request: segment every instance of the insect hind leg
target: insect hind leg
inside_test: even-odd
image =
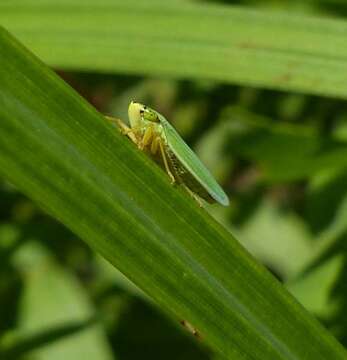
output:
[[[174,184],[176,181],[176,179],[174,175],[173,175],[169,166],[167,155],[166,155],[162,139],[160,137],[158,141],[160,151],[165,168],[165,169],[169,176],[171,181],[171,184]]]
[[[188,193],[198,204],[199,207],[202,208],[203,208],[203,204],[202,201],[199,196],[192,191],[188,186],[183,183],[181,184],[182,186]]]

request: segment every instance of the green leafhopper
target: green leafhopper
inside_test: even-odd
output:
[[[130,127],[126,125],[120,120],[106,117],[111,121],[115,122],[120,129],[125,134],[142,150],[146,152],[164,168],[170,178],[172,183],[176,183],[185,187],[198,201],[197,196],[211,203],[217,202],[225,206],[229,206],[229,199],[225,193],[210,173],[195,154],[183,140],[169,122],[159,113],[145,105],[135,102],[131,102],[128,111]]]

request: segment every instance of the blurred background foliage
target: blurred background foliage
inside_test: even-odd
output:
[[[347,265],[346,260],[347,214],[347,110],[344,100],[231,85],[208,80],[194,81],[134,76],[63,71],[56,69],[60,76],[103,113],[126,119],[128,102],[133,99],[146,103],[166,115],[223,186],[231,198],[231,207],[209,206],[210,213],[231,230],[249,251],[286,285],[295,297],[325,325],[343,344],[347,346]],[[177,324],[171,322],[139,290],[58,222],[48,216],[7,182],[3,180],[0,185],[0,347],[3,359],[78,359],[85,355],[89,359],[214,359],[214,355]],[[344,18],[347,14],[347,3],[341,0],[272,1],[258,0],[219,1],[204,2],[226,3],[295,13]]]

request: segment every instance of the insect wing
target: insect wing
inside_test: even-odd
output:
[[[221,204],[225,206],[229,206],[229,200],[226,194],[200,160],[196,155],[182,139],[175,129],[172,126],[162,115],[158,113],[160,122],[163,127],[165,135],[168,141],[168,145],[175,155],[183,165],[211,196],[214,199]]]

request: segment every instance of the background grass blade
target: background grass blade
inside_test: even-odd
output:
[[[183,2],[101,0],[96,2],[80,0],[53,2],[48,0],[34,1],[11,0],[0,2],[0,23],[11,31],[41,58],[52,66],[60,68],[107,72],[159,75],[192,79],[210,79],[233,83],[305,92],[347,98],[347,48],[345,44],[347,33],[347,23],[342,21],[289,16],[271,11],[263,12],[238,8]]]
[[[228,358],[259,359],[346,359],[345,351],[283,288],[265,269],[257,264],[228,232],[217,223],[185,193],[171,186],[165,174],[140,152],[124,137],[113,130],[95,110],[69,88],[51,71],[29,53],[3,30],[0,31],[0,172],[88,243],[150,295],[168,312],[180,319],[188,320],[200,331],[204,342]]]

